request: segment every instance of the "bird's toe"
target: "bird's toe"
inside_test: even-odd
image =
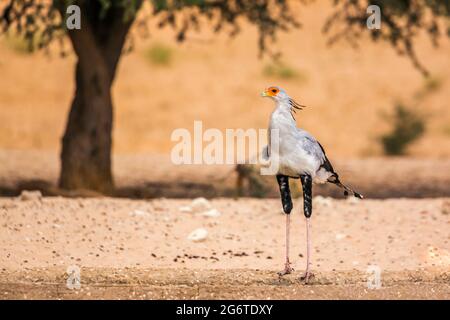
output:
[[[308,284],[310,281],[311,280],[315,277],[314,273],[313,273],[309,271],[310,272],[305,272],[305,274],[304,275],[300,277],[300,281],[305,282],[303,283]]]
[[[290,263],[286,263],[285,268],[281,271],[276,274],[280,277],[281,277],[287,274],[289,274],[293,272],[295,270],[291,267]]]

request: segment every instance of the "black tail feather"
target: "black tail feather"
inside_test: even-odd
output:
[[[328,182],[332,183],[343,189],[344,189],[344,195],[347,196],[350,194],[351,194],[355,197],[361,199],[365,198],[364,197],[363,195],[357,192],[356,192],[342,183],[341,183],[337,174],[336,173],[328,179]]]
[[[321,167],[331,174],[327,181],[330,183],[334,184],[343,189],[344,189],[344,195],[347,196],[351,194],[357,198],[361,199],[365,198],[361,194],[356,192],[350,188],[340,182],[339,177],[339,175],[335,172],[331,163],[325,154],[325,150],[319,142],[319,145],[325,157],[324,161]]]

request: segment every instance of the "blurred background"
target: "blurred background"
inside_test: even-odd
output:
[[[259,97],[259,93],[268,85],[279,85],[298,101],[309,106],[297,115],[297,124],[312,133],[322,144],[344,179],[374,197],[421,196],[442,196],[450,194],[450,110],[448,104],[450,97],[450,45],[447,37],[443,37],[436,48],[425,31],[417,36],[414,43],[417,57],[430,74],[424,76],[406,55],[399,55],[389,42],[371,40],[368,33],[362,33],[356,47],[344,39],[329,46],[329,37],[323,31],[323,26],[335,8],[327,1],[318,1],[294,7],[302,27],[279,33],[276,41],[269,48],[282,54],[275,59],[269,55],[260,56],[257,28],[246,21],[240,23],[240,34],[231,38],[225,33],[214,33],[209,27],[187,34],[184,42],[177,42],[172,28],[157,29],[151,21],[148,37],[133,35],[139,27],[134,24],[130,36],[134,49],[122,56],[112,88],[114,121],[112,150],[116,195],[143,197],[163,196],[190,197],[198,193],[210,196],[230,195],[275,196],[273,179],[265,186],[255,188],[252,182],[237,187],[238,174],[232,166],[173,166],[168,155],[175,143],[169,139],[173,130],[179,128],[193,129],[193,120],[202,120],[204,128],[266,128],[274,104]],[[47,51],[29,50],[27,43],[21,36],[11,33],[0,37],[0,195],[15,195],[25,188],[37,188],[48,194],[65,194],[57,188],[61,142],[75,89],[74,72],[76,57],[68,40],[64,39],[67,55],[60,58],[59,47],[53,44]],[[318,193],[337,196],[333,189],[321,188]],[[256,179],[247,169],[244,179]]]

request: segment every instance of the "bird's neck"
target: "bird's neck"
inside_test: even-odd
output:
[[[296,122],[293,116],[293,113],[291,105],[290,105],[288,100],[285,101],[283,100],[276,103],[276,107],[273,112],[271,118],[271,126],[279,126],[283,127],[288,126],[288,127],[292,126],[296,127]]]
[[[296,123],[291,113],[289,102],[285,102],[281,101],[282,102],[277,102],[276,107],[272,113],[270,118],[268,136],[268,141],[269,151],[272,147],[272,142],[273,134],[277,134],[279,138],[291,135],[292,133],[296,131]]]

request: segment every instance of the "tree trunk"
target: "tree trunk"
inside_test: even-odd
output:
[[[112,191],[113,185],[111,153],[112,145],[112,126],[113,116],[111,96],[111,82],[101,69],[101,65],[93,63],[90,70],[84,70],[81,62],[78,62],[76,68],[76,91],[72,104],[65,133],[62,140],[61,164],[60,187],[67,189],[90,189],[108,193]]]
[[[59,186],[65,189],[87,189],[99,191],[103,193],[111,193],[114,188],[112,169],[112,153],[113,105],[111,95],[111,88],[126,36],[133,21],[124,21],[124,8],[110,8],[105,18],[100,18],[100,7],[97,1],[80,1],[82,16],[80,30],[69,30],[68,34],[78,59],[76,66],[76,89],[62,142],[61,163]]]

